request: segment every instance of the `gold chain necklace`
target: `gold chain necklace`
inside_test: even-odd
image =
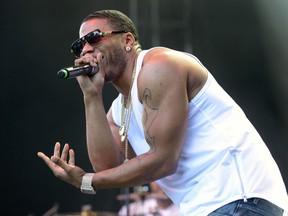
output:
[[[131,114],[132,110],[131,93],[132,87],[134,80],[136,72],[137,55],[135,59],[134,66],[131,80],[128,97],[126,103],[126,107],[124,104],[124,95],[122,95],[122,99],[121,101],[122,105],[121,114],[121,125],[119,129],[119,133],[121,140],[121,142],[125,142],[125,158],[124,162],[126,162],[129,160],[128,157],[128,133],[130,122]]]

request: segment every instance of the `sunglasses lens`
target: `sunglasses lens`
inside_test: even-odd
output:
[[[83,45],[83,44],[81,40],[80,39],[76,41],[71,45],[71,50],[74,54],[76,57],[80,57],[81,51],[82,53]]]
[[[82,38],[79,39],[74,42],[71,46],[71,52],[73,52],[76,57],[80,57],[80,55],[86,42],[90,43],[88,44],[93,44],[98,43],[101,39],[102,35],[100,31],[98,30],[94,30],[96,31],[91,32]]]
[[[90,44],[94,44],[99,42],[101,39],[101,32],[98,30],[96,30],[90,33],[85,36],[85,41],[86,41]]]

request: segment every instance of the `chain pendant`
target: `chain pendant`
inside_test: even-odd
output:
[[[126,139],[126,134],[122,134],[124,135],[121,135],[121,142],[124,142]]]
[[[120,126],[122,127],[119,128],[119,135],[122,136],[124,135],[125,129],[125,125],[124,124]]]
[[[129,126],[131,115],[132,105],[131,92],[136,72],[137,56],[135,57],[133,69],[128,96],[126,103],[125,100],[123,93],[122,95],[121,104],[122,102],[121,117],[121,121],[122,125],[119,127],[119,131],[118,132],[120,136],[120,139],[122,143],[125,143],[125,158],[124,162],[126,162],[129,160],[128,157],[128,134]]]

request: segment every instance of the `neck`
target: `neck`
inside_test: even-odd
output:
[[[138,53],[142,50],[134,49],[133,48],[133,53],[129,53],[128,55],[132,55],[127,57],[128,59],[126,66],[121,76],[117,80],[113,81],[113,85],[119,93],[121,93],[127,99],[128,96],[130,92],[130,86],[134,83],[130,81],[132,81],[133,73],[136,72],[136,63],[138,55]]]

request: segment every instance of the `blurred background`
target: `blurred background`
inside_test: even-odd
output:
[[[132,0],[107,0],[103,1],[91,0],[78,1],[74,0],[38,0],[19,1],[1,1],[1,47],[0,110],[0,147],[1,159],[0,215],[34,216],[43,215],[56,204],[59,212],[79,212],[84,205],[91,205],[94,210],[116,212],[122,204],[115,197],[123,191],[119,189],[97,191],[95,196],[84,195],[77,189],[57,179],[41,160],[36,155],[39,150],[49,155],[53,154],[53,146],[56,141],[67,142],[76,150],[76,163],[88,172],[92,171],[87,155],[85,137],[85,120],[82,94],[75,80],[60,80],[55,76],[59,69],[73,65],[74,59],[70,51],[70,43],[78,38],[78,29],[83,18],[95,10],[106,9],[118,9],[132,18],[139,30],[141,44],[144,49],[159,45],[190,52],[197,56],[226,90],[244,110],[267,144],[279,166],[286,184],[288,187],[288,84],[288,0],[244,0],[240,1],[222,0],[148,0],[144,1]],[[108,84],[104,91],[106,110],[117,92]]]

